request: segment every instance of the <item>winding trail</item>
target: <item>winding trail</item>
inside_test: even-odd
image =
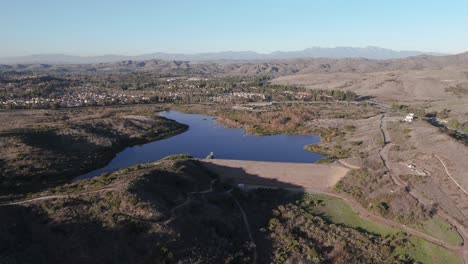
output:
[[[462,237],[464,241],[464,245],[462,253],[463,255],[463,260],[465,264],[468,264],[468,242],[467,244],[468,238],[468,230],[462,225],[458,223],[458,221],[452,218],[448,215],[444,213],[440,212],[445,215],[445,218],[449,220],[450,223],[454,223],[455,226]],[[443,160],[437,155],[434,156],[442,163],[442,164],[445,169],[446,173],[452,180],[464,193],[468,195],[467,191],[462,188],[449,172],[447,167]]]
[[[246,214],[244,210],[239,202],[232,193],[232,188],[223,193],[229,195],[233,199],[241,213],[244,224],[248,234],[249,239],[253,246],[253,259],[252,263],[255,264],[257,263],[258,255],[256,248],[255,240],[254,240],[249,222]],[[209,188],[205,190],[196,192],[192,192],[188,193],[187,198],[184,202],[171,209],[171,213],[172,217],[165,221],[164,224],[167,225],[177,217],[176,214],[176,210],[187,205],[191,202],[191,196],[195,194],[205,194],[213,192],[213,188],[214,184],[219,180],[217,179],[213,179],[210,184]]]
[[[251,227],[249,223],[247,215],[241,205],[235,197],[231,194],[232,189],[231,189],[226,193],[230,196],[231,196],[237,205],[242,215],[245,226],[248,233],[249,238],[251,241],[254,247],[254,257],[252,263],[255,264],[257,263],[258,255],[256,248],[255,240],[254,239],[251,231]]]
[[[433,237],[425,233],[392,220],[383,217],[375,213],[371,212],[366,209],[358,202],[344,195],[332,192],[324,192],[324,194],[335,197],[344,201],[348,203],[361,217],[365,218],[388,225],[395,228],[401,229],[405,231],[410,234],[423,239],[429,242],[437,245],[452,251],[459,251],[463,248],[461,246],[457,246],[451,245],[444,241]]]
[[[25,200],[4,203],[0,204],[0,206],[19,205],[21,205],[31,203],[38,201],[41,201],[53,199],[60,199],[77,197],[81,195],[96,193],[111,191],[114,191],[118,189],[118,188],[114,186],[109,186],[109,187],[88,191],[84,191],[75,193],[59,195],[51,195],[38,197]]]
[[[338,161],[337,159],[337,163],[340,165],[345,167],[349,169],[359,169],[362,167],[354,165],[353,165],[348,162],[347,161],[343,159],[339,159]]]
[[[322,194],[334,197],[339,199],[345,202],[350,205],[353,210],[361,217],[390,226],[396,228],[401,229],[405,231],[410,234],[423,239],[429,242],[447,249],[452,251],[459,252],[462,248],[461,246],[457,246],[451,245],[442,240],[433,237],[425,233],[412,228],[405,225],[389,219],[383,217],[375,213],[369,211],[363,207],[360,203],[349,197],[345,195],[328,190],[309,189],[285,188],[281,188],[289,191],[300,192],[304,192]],[[260,186],[256,185],[250,187],[255,188],[277,189],[277,187],[265,186]],[[245,185],[248,190],[250,186]]]
[[[383,162],[385,169],[385,175],[388,175],[396,185],[405,190],[419,203],[427,206],[431,206],[434,202],[432,200],[428,199],[414,190],[409,188],[406,182],[401,179],[398,175],[392,174],[390,169],[388,165],[390,162],[388,156],[388,151],[394,144],[391,142],[389,134],[387,130],[385,119],[387,114],[383,113],[381,117],[380,122],[380,129],[384,140],[384,144],[382,148],[379,152],[379,155]],[[431,240],[427,239],[426,240],[439,245],[447,249],[451,250],[459,255],[464,263],[468,264],[468,232],[462,224],[455,219],[444,212],[440,210],[437,210],[437,214],[444,219],[457,230],[463,240],[463,245],[459,247],[454,247],[444,242],[434,238],[431,238]],[[442,160],[436,156],[441,162],[450,178],[454,180],[448,172],[447,168]],[[420,231],[415,230],[413,231],[421,233]],[[443,244],[439,244],[440,241]],[[428,236],[423,233],[423,235]]]
[[[446,173],[453,182],[466,194],[468,195],[468,192],[457,182],[449,172],[448,168],[443,160],[437,155],[434,156],[442,163],[442,164],[445,169],[445,171]]]
[[[201,191],[193,192],[189,192],[185,201],[171,209],[171,217],[163,223],[166,225],[173,221],[176,217],[176,211],[181,208],[187,205],[191,202],[191,196],[195,194],[204,194],[212,192],[214,184],[218,181],[217,179],[213,179],[210,183],[210,187],[208,189]]]

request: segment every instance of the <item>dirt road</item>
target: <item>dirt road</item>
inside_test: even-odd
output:
[[[392,172],[390,165],[389,167],[390,162],[388,153],[390,149],[394,145],[391,141],[390,135],[387,126],[387,118],[385,113],[380,120],[380,127],[382,135],[384,140],[384,144],[382,148],[379,153],[385,167],[386,174],[388,174],[395,184],[404,189],[408,190],[408,193],[420,203],[427,206],[431,206],[434,202],[424,196],[413,189],[409,189],[407,183],[400,178],[398,174]],[[445,243],[440,245],[448,249],[452,250],[461,256],[464,262],[464,263],[468,263],[468,232],[465,227],[465,226],[449,215],[439,209],[436,213],[448,222],[455,228],[462,238],[464,242],[462,247],[453,248],[453,246],[448,245]],[[453,181],[464,191],[462,187],[454,180],[448,172],[447,168],[441,159],[439,158],[443,165],[445,170]],[[426,238],[425,239],[436,244],[442,242],[432,237],[432,241]],[[420,233],[418,230],[413,230],[415,231]],[[428,235],[422,234],[426,236]]]
[[[458,182],[450,173],[448,168],[444,161],[437,155],[434,156],[440,161],[444,168],[446,173],[449,177],[464,193],[468,195],[468,193]]]
[[[367,219],[396,228],[401,229],[405,231],[410,234],[423,239],[429,242],[445,248],[454,252],[459,253],[463,250],[463,246],[454,246],[449,244],[444,241],[440,240],[429,235],[407,226],[389,219],[387,219],[379,215],[369,211],[363,207],[360,203],[345,195],[334,192],[330,190],[304,189],[303,192],[315,193],[327,195],[332,196],[341,200],[342,200],[351,206],[354,211],[363,218]],[[276,188],[271,186],[262,186],[254,185],[256,186],[246,185],[245,187],[246,189],[267,188],[267,189]],[[295,189],[291,189],[291,191],[299,191],[301,190]]]
[[[24,200],[12,202],[8,202],[6,203],[0,204],[0,206],[17,205],[32,203],[37,201],[41,201],[53,199],[60,199],[77,197],[81,195],[110,191],[114,191],[118,188],[114,186],[110,186],[108,187],[95,190],[79,192],[75,193],[68,194],[52,195],[45,196]]]

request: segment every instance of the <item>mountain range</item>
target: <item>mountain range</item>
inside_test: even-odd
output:
[[[116,55],[88,56],[78,56],[59,54],[45,54],[0,58],[0,64],[32,64],[36,63],[59,64],[84,64],[114,62],[132,60],[136,61],[157,60],[196,61],[209,61],[232,60],[246,61],[257,60],[291,59],[298,58],[361,58],[378,60],[403,58],[422,55],[428,55],[439,56],[448,54],[431,52],[415,51],[399,51],[371,46],[366,47],[337,47],[331,48],[315,47],[297,51],[277,51],[269,53],[259,53],[251,51],[232,51],[209,53],[186,54],[166,53],[161,52],[134,56]]]

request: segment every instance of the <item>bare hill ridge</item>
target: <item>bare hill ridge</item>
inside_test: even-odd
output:
[[[181,73],[207,75],[213,74],[230,75],[257,75],[261,74],[279,76],[297,74],[324,73],[336,73],[340,72],[353,73],[366,73],[384,71],[407,70],[437,70],[450,67],[468,66],[468,52],[463,54],[444,56],[418,56],[400,59],[382,60],[374,60],[359,58],[347,58],[343,59],[323,58],[286,59],[262,61],[237,61],[213,62],[209,61],[201,62],[156,60],[142,61],[129,60],[109,63],[60,65],[42,64],[26,64],[0,65],[0,71],[18,71],[23,72],[27,71],[42,72],[111,72],[155,71],[165,74],[174,74]]]
[[[429,55],[447,55],[441,53],[417,51],[399,51],[371,46],[366,47],[337,47],[331,48],[315,47],[297,51],[276,51],[269,53],[259,53],[251,51],[229,51],[191,54],[171,53],[165,53],[161,52],[134,56],[112,55],[92,56],[76,56],[60,54],[42,54],[36,55],[0,58],[0,63],[6,63],[10,64],[21,63],[29,64],[34,63],[63,64],[82,64],[97,63],[114,62],[126,60],[135,60],[140,61],[157,59],[162,60],[202,61],[219,60],[263,60],[280,59],[303,58],[309,57],[314,58],[322,57],[323,58],[356,58],[379,59],[388,59],[401,58],[420,55],[424,54]]]

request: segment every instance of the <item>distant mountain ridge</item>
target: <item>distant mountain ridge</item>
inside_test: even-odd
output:
[[[424,55],[405,58],[384,60],[373,60],[362,58],[313,58],[281,59],[254,61],[234,61],[230,60],[218,61],[204,61],[148,60],[143,61],[129,60],[101,63],[79,64],[64,64],[56,65],[44,63],[26,64],[0,64],[0,73],[15,72],[26,72],[42,74],[72,72],[85,74],[130,72],[156,72],[163,75],[183,74],[198,75],[262,75],[281,76],[297,74],[326,73],[367,73],[383,71],[420,70],[439,70],[448,67],[468,67],[468,52],[462,54],[442,56],[430,56]]]
[[[265,54],[251,51],[232,51],[209,53],[185,54],[162,53],[162,52],[134,56],[114,55],[90,56],[78,56],[59,54],[42,54],[36,55],[0,58],[0,64],[32,64],[36,63],[59,64],[85,64],[115,62],[129,60],[142,61],[151,60],[204,61],[235,60],[245,61],[256,60],[290,59],[301,58],[361,58],[379,60],[404,58],[409,57],[423,55],[442,56],[447,54],[431,52],[413,51],[399,51],[371,46],[366,47],[339,47],[329,48],[315,47],[297,51],[277,51]]]

